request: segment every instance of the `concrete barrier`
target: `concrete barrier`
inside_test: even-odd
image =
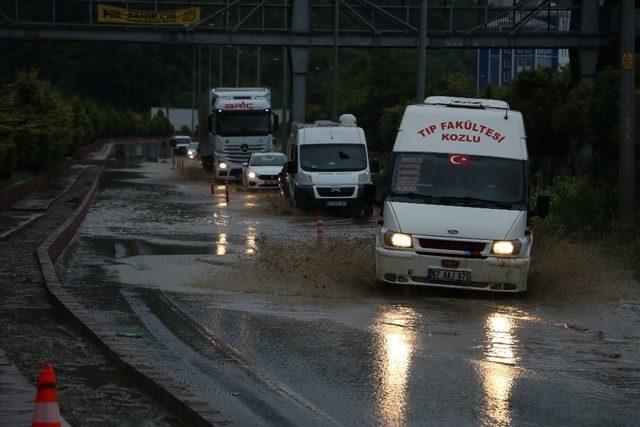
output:
[[[92,314],[80,303],[78,299],[63,287],[56,274],[54,263],[74,237],[77,230],[85,218],[96,196],[103,167],[99,172],[95,181],[80,205],[69,219],[50,235],[37,251],[46,289],[55,304],[77,324],[82,331],[88,335],[115,364],[122,372],[124,376],[130,379],[154,398],[163,403],[187,425],[194,426],[212,426],[218,413],[208,403],[198,400],[196,396],[182,388],[164,373],[138,359],[130,346],[115,333],[93,318]]]

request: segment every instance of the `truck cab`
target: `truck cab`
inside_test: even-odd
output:
[[[529,205],[529,168],[524,123],[521,113],[510,109],[507,103],[496,100],[441,97],[428,97],[423,104],[409,106],[405,111],[390,159],[383,209],[383,221],[376,238],[376,273],[378,280],[387,285],[416,285],[507,292],[521,292],[526,290],[533,236],[529,221],[532,215],[546,216],[549,208],[549,199],[541,196],[534,211]]]
[[[310,124],[293,124],[287,148],[288,161],[280,183],[282,194],[296,207],[309,210],[320,210],[324,209],[348,211],[364,214],[370,213],[374,190],[371,179],[371,173],[376,173],[378,168],[376,161],[370,165],[365,135],[363,129],[357,126],[355,116],[348,114],[340,116],[340,122],[320,121]]]
[[[278,128],[278,116],[272,112],[270,91],[266,88],[212,88],[203,96],[199,110],[200,134],[200,148],[199,153],[202,160],[204,169],[215,174],[216,178],[225,180],[240,179],[243,166],[248,160],[252,153],[273,151],[275,147],[275,140],[274,135]]]

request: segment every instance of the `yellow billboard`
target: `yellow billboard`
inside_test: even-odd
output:
[[[151,11],[135,10],[118,7],[99,4],[97,11],[98,15],[97,20],[98,23],[140,24],[147,25],[195,25],[199,23],[200,19],[200,7],[195,7],[182,9],[155,11]]]

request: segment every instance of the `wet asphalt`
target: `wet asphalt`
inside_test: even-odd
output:
[[[232,185],[228,204],[221,186],[211,196],[209,183],[193,169],[182,174],[166,163],[144,163],[106,170],[99,195],[78,236],[57,266],[66,286],[75,291],[98,317],[122,331],[134,330],[144,337],[131,343],[151,349],[150,363],[161,367],[196,394],[221,411],[224,419],[245,425],[423,425],[427,424],[486,425],[637,425],[640,421],[640,302],[636,299],[540,300],[530,297],[501,297],[474,293],[407,289],[384,291],[376,287],[373,272],[373,223],[369,220],[326,216],[322,245],[317,241],[315,216],[290,210],[275,193],[245,192]]]

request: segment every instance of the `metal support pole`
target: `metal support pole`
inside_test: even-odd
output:
[[[202,91],[201,87],[202,77],[202,52],[201,45],[198,45],[198,60],[197,79],[198,79],[196,95],[199,95]]]
[[[208,80],[207,91],[210,87],[211,89],[212,81],[212,47],[210,44],[208,47]]]
[[[224,55],[223,46],[219,46],[219,76],[218,74],[219,81],[219,85],[220,87],[224,86],[223,82],[224,82],[223,76],[224,70]]]
[[[193,58],[192,79],[192,99],[191,122],[191,132],[193,135],[195,128],[195,100],[196,78],[196,47],[194,44],[192,54]]]
[[[306,87],[309,64],[309,59],[310,49],[306,47],[294,47],[290,48],[293,76],[292,95],[292,120],[296,122],[304,122],[306,118]],[[294,0],[293,5],[291,24],[291,33],[309,33],[310,29],[310,19],[309,0]]]
[[[236,73],[235,82],[235,87],[239,87],[240,85],[240,46],[236,44],[236,62],[235,67],[236,65],[235,75]]]
[[[261,48],[259,45],[257,48],[256,69],[256,83],[259,88],[261,85]]]
[[[332,83],[332,120],[335,122],[338,118],[338,96],[339,76],[338,72],[339,54],[338,42],[339,32],[339,14],[340,0],[335,0],[334,9],[334,35],[333,58]]]
[[[281,144],[283,151],[287,149],[286,145],[289,131],[288,127],[289,123],[289,74],[289,60],[288,49],[286,46],[282,48],[282,127],[282,144]]]
[[[427,0],[421,0],[420,11],[420,30],[419,35],[418,58],[417,83],[417,92],[416,101],[420,103],[424,102],[426,94],[426,87],[425,83],[426,71],[427,36]]]
[[[634,0],[621,0],[620,5],[620,96],[619,162],[619,170],[620,194],[619,199],[620,221],[620,230],[622,238],[631,241],[636,223],[636,177],[635,162],[636,158],[635,141],[634,69],[635,58],[634,54],[635,44],[635,19]]]

